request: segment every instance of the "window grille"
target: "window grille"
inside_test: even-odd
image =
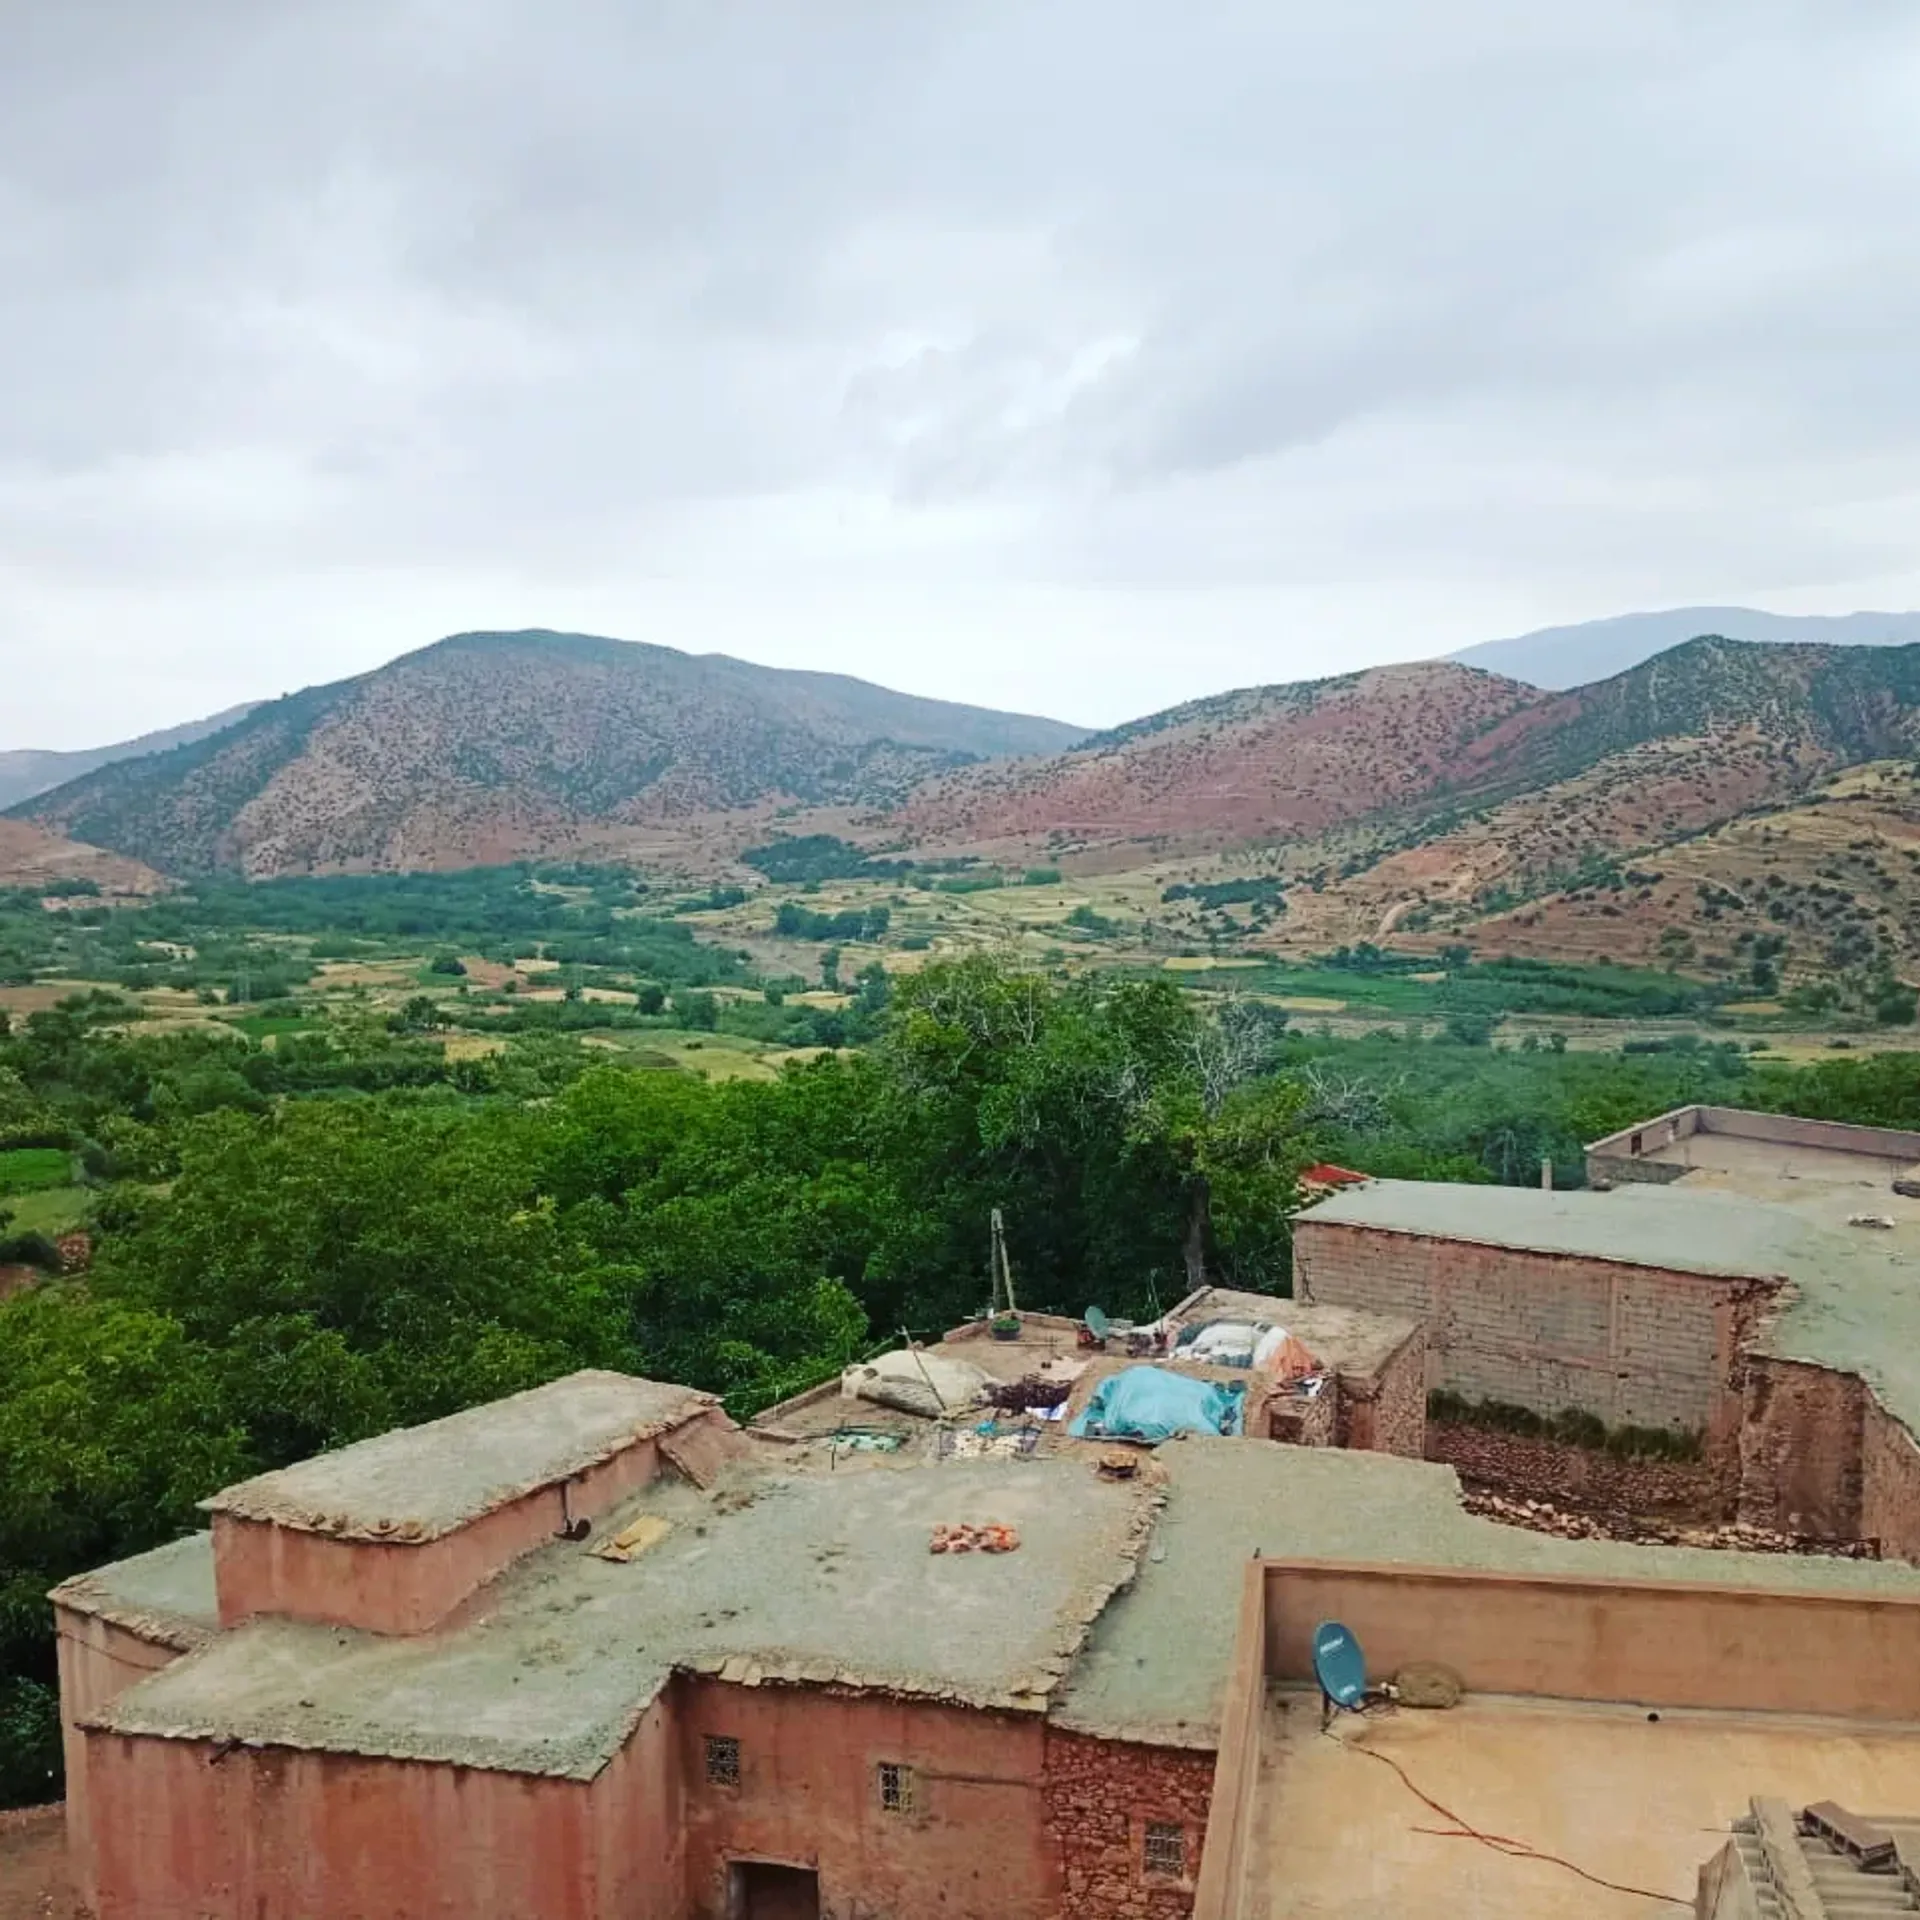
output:
[[[881,1762],[877,1770],[879,1804],[882,1812],[892,1814],[911,1814],[914,1810],[914,1776],[911,1768],[901,1763]]]
[[[708,1735],[705,1741],[705,1771],[708,1784],[726,1787],[738,1787],[741,1780],[741,1760],[740,1743],[737,1737]]]
[[[1143,1869],[1149,1874],[1184,1878],[1186,1873],[1185,1829],[1176,1823],[1148,1822],[1145,1827],[1143,1850]]]

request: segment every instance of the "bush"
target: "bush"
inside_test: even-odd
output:
[[[1598,1416],[1582,1409],[1566,1408],[1547,1416],[1521,1405],[1490,1399],[1475,1401],[1448,1389],[1436,1389],[1428,1395],[1428,1418],[1438,1424],[1463,1424],[1608,1453],[1614,1457],[1693,1461],[1702,1457],[1702,1441],[1699,1433],[1628,1425],[1610,1430]]]
[[[675,1018],[683,1028],[705,1031],[713,1031],[718,1025],[718,1004],[714,994],[703,992],[678,992],[672,998],[672,1009]]]
[[[1485,1047],[1490,1045],[1499,1021],[1494,1016],[1478,1013],[1457,1012],[1448,1016],[1444,1026],[1445,1037],[1456,1044],[1471,1047]]]
[[[1059,884],[1062,877],[1061,870],[1056,867],[1033,867],[1025,871],[1021,883],[1026,886],[1043,886]]]
[[[465,965],[457,955],[450,953],[443,953],[434,957],[429,966],[429,971],[437,975],[463,977],[468,973]]]
[[[1879,1024],[1889,1026],[1913,1024],[1920,1004],[1920,996],[1911,988],[1899,984],[1883,992],[1874,1002],[1874,1017]]]
[[[61,1734],[57,1692],[53,1687],[29,1678],[0,1676],[0,1807],[35,1805],[57,1798],[61,1790]]]
[[[34,1267],[46,1273],[58,1273],[61,1268],[61,1256],[55,1243],[43,1233],[25,1232],[0,1239],[0,1265],[22,1265]]]

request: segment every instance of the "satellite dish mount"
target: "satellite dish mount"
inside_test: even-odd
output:
[[[1314,1628],[1311,1645],[1313,1668],[1323,1701],[1321,1728],[1325,1732],[1336,1712],[1362,1712],[1367,1696],[1365,1654],[1350,1629],[1338,1622],[1323,1621]]]

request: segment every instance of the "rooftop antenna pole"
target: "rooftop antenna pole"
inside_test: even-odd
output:
[[[1014,1314],[1018,1311],[1006,1248],[1002,1210],[996,1206],[990,1213],[990,1315]]]

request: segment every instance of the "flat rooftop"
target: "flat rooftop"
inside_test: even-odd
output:
[[[200,1503],[206,1511],[351,1538],[421,1542],[438,1538],[515,1499],[598,1465],[640,1440],[674,1428],[718,1403],[706,1393],[617,1373],[589,1370],[424,1425],[400,1429],[237,1484]]]
[[[104,1619],[158,1644],[184,1652],[202,1644],[220,1632],[210,1534],[199,1533],[69,1580],[54,1591],[61,1603],[80,1613]]]
[[[1693,1104],[1641,1121],[1590,1144],[1585,1151],[1602,1172],[1616,1170],[1622,1161],[1680,1169],[1721,1166],[1748,1170],[1758,1176],[1793,1187],[1805,1181],[1881,1185],[1913,1173],[1920,1158],[1920,1133],[1706,1104]]]
[[[1454,1469],[1376,1452],[1307,1448],[1194,1436],[1161,1446],[1154,1460],[1166,1477],[1166,1501],[1132,1582],[1109,1604],[1074,1662],[1051,1716],[1074,1731],[1212,1749],[1217,1741],[1220,1706],[1237,1624],[1235,1600],[1246,1563],[1256,1551],[1278,1557],[1677,1581],[1824,1591],[1920,1594],[1920,1569],[1903,1563],[1736,1553],[1560,1538],[1483,1519],[1464,1510]]]
[[[1739,1170],[1704,1169],[1670,1185],[1628,1183],[1609,1191],[1545,1192],[1537,1189],[1381,1179],[1334,1195],[1301,1216],[1301,1226],[1327,1223],[1718,1276],[1778,1279],[1793,1283],[1760,1339],[1763,1352],[1862,1375],[1894,1417],[1920,1435],[1920,1203],[1881,1186],[1868,1195],[1845,1183],[1806,1181],[1787,1194],[1753,1191]],[[1855,1224],[1863,1213],[1884,1225]]]
[[[1521,1858],[1446,1832],[1448,1824],[1373,1753],[1394,1761],[1416,1785],[1473,1827],[1561,1857],[1597,1877],[1662,1895],[1690,1913],[1698,1871],[1754,1796],[1778,1796],[1796,1808],[1826,1798],[1862,1812],[1913,1806],[1920,1791],[1920,1729],[1863,1729],[1859,1723],[1669,1711],[1654,1725],[1637,1709],[1474,1696],[1452,1710],[1340,1721],[1338,1739],[1320,1736],[1318,1698],[1282,1693],[1268,1703],[1248,1897],[1236,1910],[1251,1920],[1371,1920],[1382,1914],[1463,1914],[1482,1920],[1640,1920],[1660,1908],[1644,1896],[1608,1890],[1556,1864]]]
[[[1107,1484],[1094,1477],[1087,1454],[1025,1463],[841,1464],[835,1472],[736,1467],[708,1494],[679,1481],[655,1483],[606,1519],[586,1544],[555,1541],[500,1576],[473,1617],[441,1633],[403,1639],[279,1619],[257,1619],[228,1632],[117,1698],[98,1722],[123,1732],[274,1744],[590,1779],[610,1758],[677,1669],[747,1680],[842,1685],[1017,1711],[1042,1710],[1093,1623],[1145,1547],[1155,1492],[1147,1483]],[[1022,1535],[1017,1552],[932,1555],[928,1542],[936,1523],[1011,1523]],[[600,1559],[589,1547],[645,1513],[669,1522],[667,1535],[628,1564]],[[121,1580],[116,1568],[92,1577],[111,1592]]]
[[[677,1671],[741,1682],[826,1685],[1050,1715],[1067,1728],[1210,1751],[1232,1657],[1240,1579],[1253,1552],[1350,1561],[1715,1582],[1750,1587],[1920,1595],[1920,1570],[1909,1565],[1562,1540],[1467,1514],[1453,1469],[1392,1456],[1194,1436],[1159,1448],[1133,1483],[1108,1484],[1092,1471],[1101,1446],[1074,1442],[1036,1459],[941,1459],[929,1448],[837,1459],[829,1443],[760,1440],[706,1492],[676,1478],[639,1491],[578,1543],[554,1540],[493,1581],[472,1610],[433,1634],[402,1638],[264,1617],[223,1633],[214,1629],[209,1535],[99,1570],[61,1591],[91,1612],[159,1623],[193,1651],[103,1708],[96,1724],[122,1732],[356,1753],[577,1778],[596,1775]],[[931,1528],[953,1522],[1013,1524],[1022,1538],[1013,1554],[931,1555]],[[606,1561],[591,1549],[645,1514],[667,1523],[665,1535],[628,1564]]]

